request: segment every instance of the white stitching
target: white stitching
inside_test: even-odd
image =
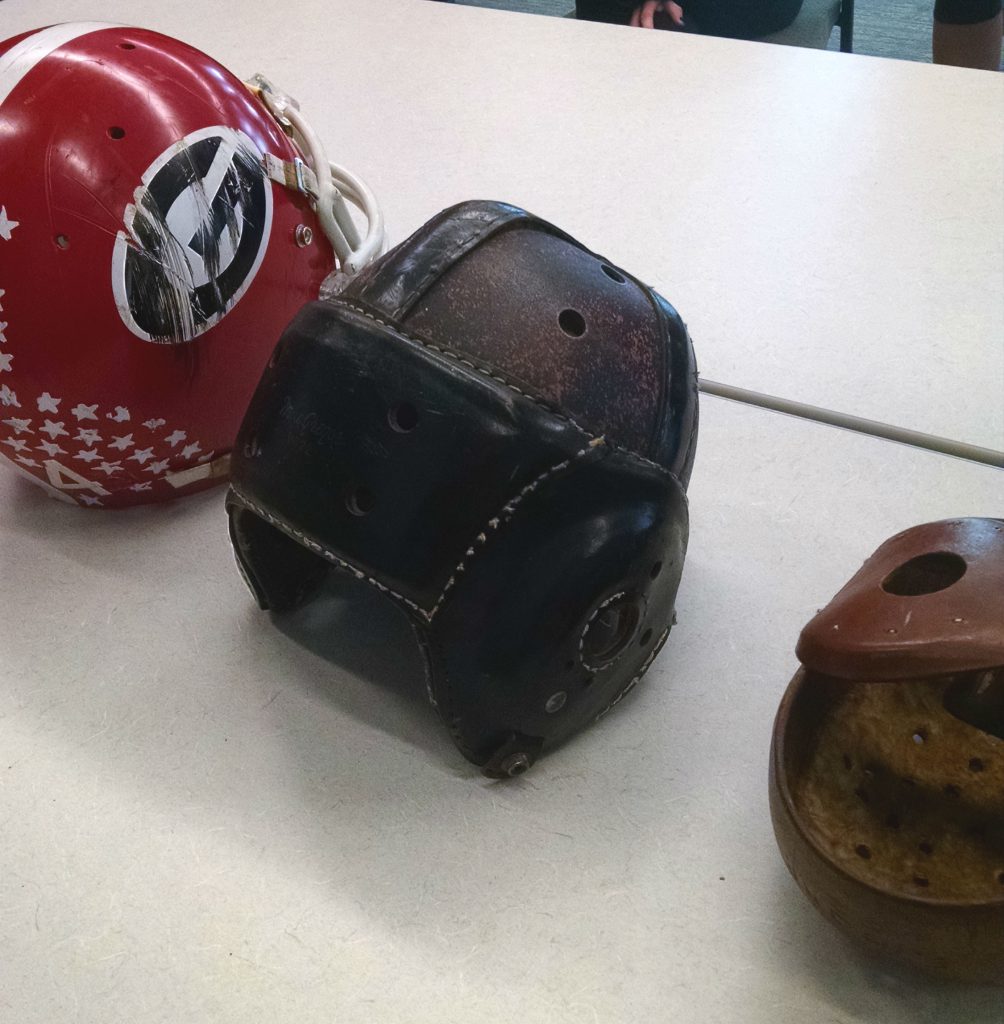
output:
[[[299,541],[310,550],[348,572],[360,580],[370,583],[379,590],[397,599],[429,620],[431,616],[417,604],[358,569],[332,552],[304,533],[294,528],[290,524],[268,512],[263,508],[252,501],[236,487],[232,487],[233,492],[243,505],[270,524]]]
[[[591,672],[596,672],[600,670],[597,667],[589,664],[586,660],[584,654],[584,644],[586,635],[596,619],[609,604],[618,599],[625,596],[626,592],[622,591],[613,595],[600,604],[594,611],[587,623],[580,638],[578,647],[579,659],[582,665]]]
[[[489,520],[488,529],[497,530],[504,522],[508,522],[523,499],[535,490],[549,477],[565,470],[576,460],[588,454],[595,448],[604,444],[604,439],[600,437],[592,440],[587,446],[568,458],[552,466],[529,483],[512,499],[506,503],[500,514]],[[454,570],[428,615],[428,620],[431,621],[456,583],[457,574],[466,571],[466,567],[476,554],[478,549],[475,545],[485,546],[488,536],[487,530],[479,532],[473,544],[467,548],[464,557]]]
[[[638,453],[619,445],[611,444],[602,436],[597,435],[588,430],[571,417],[560,411],[544,399],[526,392],[510,381],[485,367],[476,364],[457,352],[407,332],[401,326],[382,319],[364,308],[340,297],[331,300],[394,332],[407,340],[445,356],[501,384],[549,412],[558,419],[567,423],[590,439],[602,441],[610,450],[622,453],[675,480],[675,475],[664,466]]]
[[[457,352],[407,332],[401,326],[382,319],[364,308],[342,298],[333,301],[352,310],[358,314],[394,332],[407,340],[445,356],[473,370],[479,374],[488,377],[550,412],[559,419],[569,424],[589,439],[597,436],[584,428],[573,419],[560,411],[547,401],[523,390],[509,380],[486,368],[476,364]]]
[[[598,721],[608,713],[629,694],[646,673],[666,642],[671,627],[667,627],[633,679],[619,693],[595,718],[594,722]]]

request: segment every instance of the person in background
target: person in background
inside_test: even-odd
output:
[[[756,39],[782,30],[795,20],[803,0],[685,0],[681,3],[665,0],[576,0],[576,17],[580,19],[652,29],[659,28],[741,39]]]
[[[934,63],[990,70],[999,70],[1002,51],[1002,31],[1004,27],[1001,0],[935,0],[932,38],[932,50]]]

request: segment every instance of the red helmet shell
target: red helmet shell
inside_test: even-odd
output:
[[[300,153],[258,99],[223,67],[191,46],[147,30],[77,22],[38,30],[0,43],[0,454],[55,494],[88,505],[115,507],[163,500],[217,483],[251,394],[282,330],[304,302],[314,298],[335,260],[306,197],[270,180],[263,167],[266,154],[290,164]]]

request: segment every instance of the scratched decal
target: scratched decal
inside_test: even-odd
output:
[[[264,258],[272,223],[272,190],[263,170],[262,155],[244,133],[220,126],[195,131],[163,153],[144,174],[124,215],[124,229],[118,232],[112,259],[112,285],[119,314],[131,333],[146,341],[171,345],[191,341],[221,321],[247,291]]]

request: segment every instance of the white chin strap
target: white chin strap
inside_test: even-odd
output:
[[[244,84],[266,105],[269,111],[306,157],[306,162],[297,160],[291,164],[268,154],[265,158],[266,171],[273,180],[303,193],[311,198],[323,230],[334,250],[341,272],[352,276],[382,253],[384,245],[384,227],[383,216],[373,192],[364,182],[345,168],[328,161],[322,143],[291,97],[277,89],[260,73]],[[361,236],[346,201],[354,205],[362,214],[366,223],[366,234]]]

